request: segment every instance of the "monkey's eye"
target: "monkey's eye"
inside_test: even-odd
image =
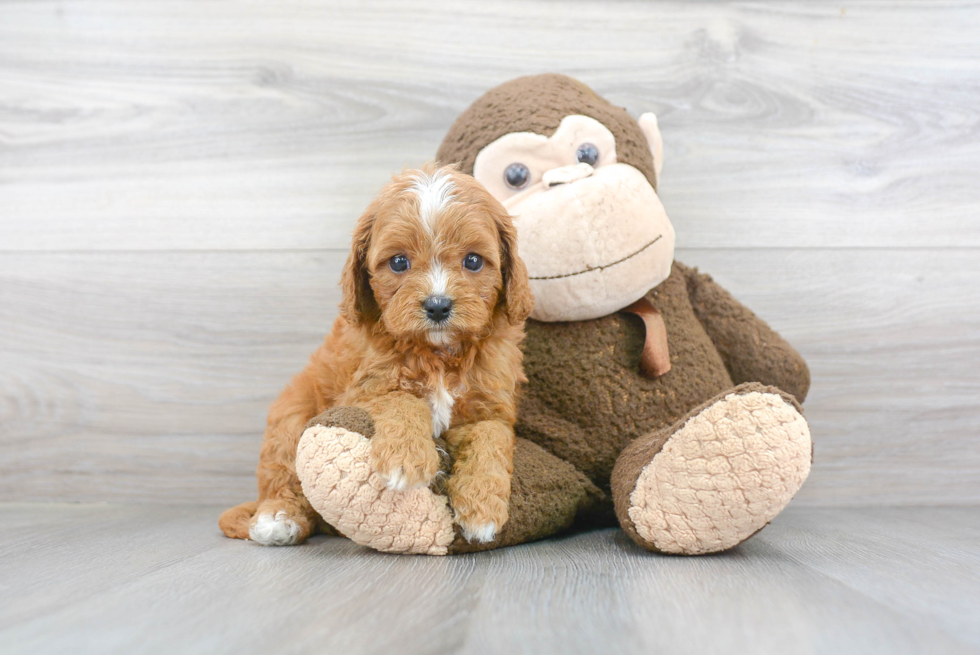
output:
[[[399,254],[390,258],[389,263],[389,268],[396,273],[402,273],[406,271],[410,268],[410,261],[405,255]]]
[[[512,163],[505,171],[505,180],[509,187],[516,189],[520,189],[526,186],[530,177],[530,171],[523,163]]]
[[[463,264],[464,268],[472,272],[478,272],[483,268],[484,262],[483,257],[475,253],[469,253],[464,257]]]
[[[578,148],[576,152],[576,157],[578,162],[587,164],[594,166],[598,160],[599,156],[599,152],[596,146],[591,143],[583,143]]]

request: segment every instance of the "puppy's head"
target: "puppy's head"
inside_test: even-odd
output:
[[[505,209],[479,182],[451,167],[437,168],[430,166],[420,170],[408,170],[394,177],[358,221],[353,236],[351,252],[342,276],[343,297],[341,312],[352,325],[375,324],[397,338],[414,340],[437,346],[448,346],[462,339],[486,336],[497,315],[516,325],[522,323],[534,307],[524,264],[517,255],[517,234]]]

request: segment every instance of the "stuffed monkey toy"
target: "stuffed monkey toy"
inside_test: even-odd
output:
[[[709,277],[674,260],[674,231],[656,191],[663,158],[660,133],[653,113],[635,119],[573,78],[551,74],[515,79],[488,91],[459,116],[437,151],[440,163],[455,163],[486,186],[515,217],[520,255],[528,267],[535,304],[524,343],[526,384],[522,390],[508,521],[486,542],[464,540],[444,492],[437,487],[390,491],[367,464],[370,419],[352,408],[336,408],[313,420],[300,441],[295,465],[306,497],[327,523],[360,544],[387,552],[448,554],[496,548],[541,539],[571,529],[620,525],[642,548],[663,553],[704,554],[732,548],[758,532],[784,508],[806,479],[811,465],[811,436],[800,405],[809,388],[809,372],[801,356],[781,337]]]

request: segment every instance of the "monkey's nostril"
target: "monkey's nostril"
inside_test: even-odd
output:
[[[445,296],[429,296],[423,303],[423,307],[429,320],[438,323],[443,322],[449,318],[452,309],[453,303],[451,299]]]
[[[572,183],[590,176],[594,173],[594,168],[586,162],[581,162],[575,165],[559,167],[546,171],[542,177],[542,181],[547,187],[552,188],[564,184]]]

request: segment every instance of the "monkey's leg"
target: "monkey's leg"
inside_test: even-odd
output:
[[[440,475],[433,486],[402,491],[388,490],[384,481],[368,464],[370,438],[374,432],[369,416],[354,408],[344,407],[329,411],[316,420],[320,423],[309,428],[300,440],[296,461],[297,471],[307,498],[326,521],[357,543],[385,552],[441,555],[497,548],[548,537],[570,527],[577,517],[588,516],[610,500],[575,468],[528,441],[517,439],[508,521],[490,543],[469,543],[459,533],[444,489],[445,475]],[[450,471],[451,463],[445,458],[442,472]]]
[[[616,514],[622,526],[638,544],[652,551],[681,554],[703,554],[730,549],[757,533],[787,505],[809,474],[812,455],[809,428],[794,397],[775,388],[752,383],[744,384],[717,396],[672,425],[637,439],[621,453],[611,478]]]

